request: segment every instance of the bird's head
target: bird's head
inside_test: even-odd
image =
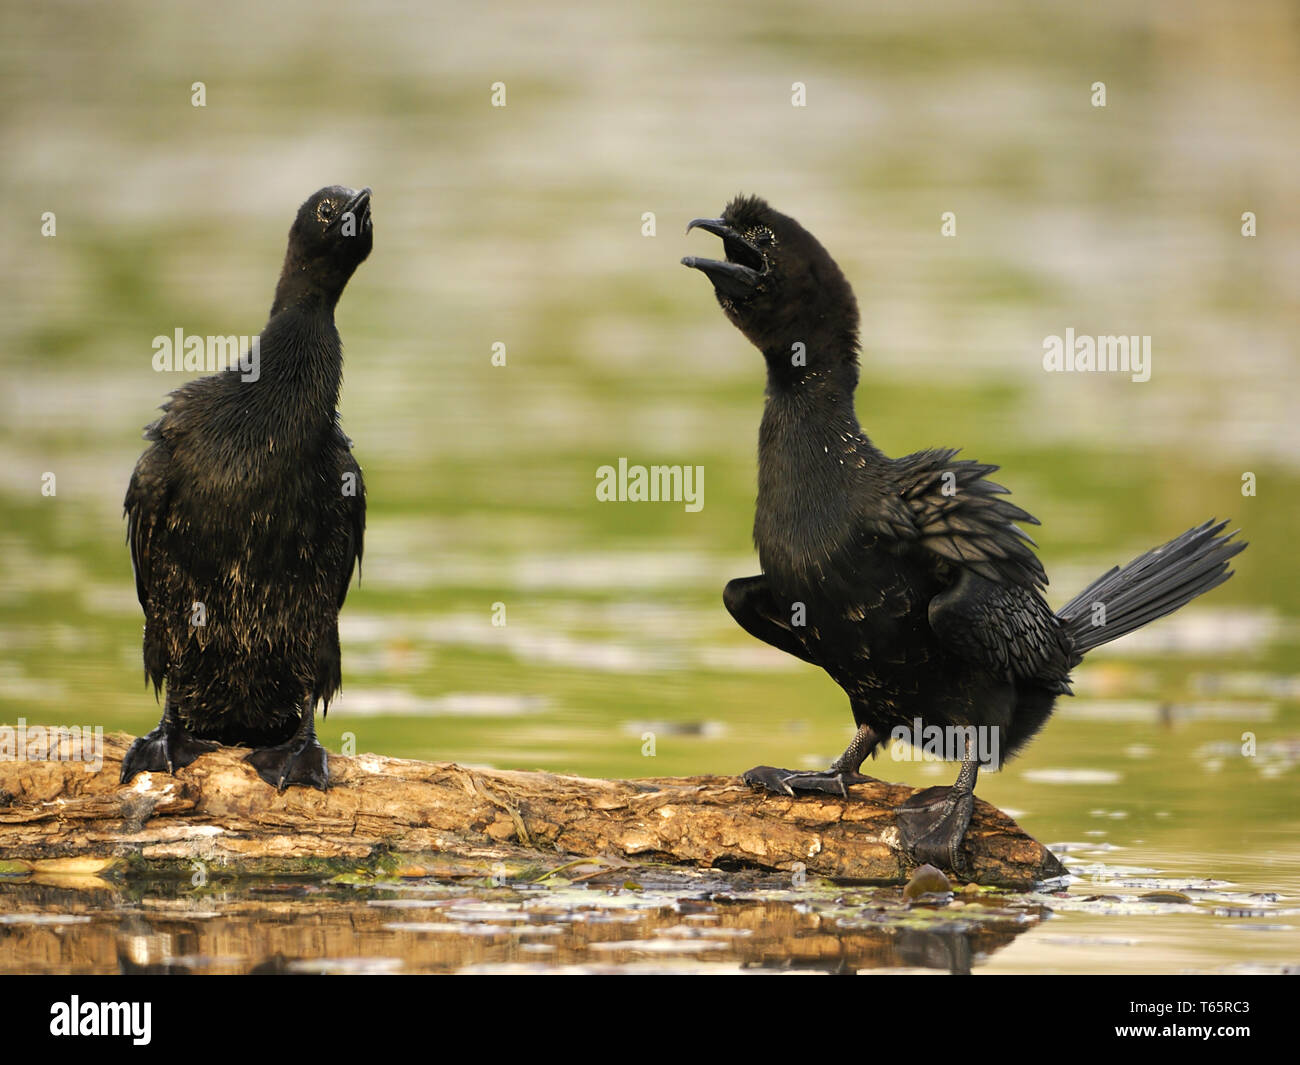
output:
[[[301,205],[291,228],[284,266],[273,312],[299,296],[320,294],[331,304],[337,300],[357,266],[367,258],[373,246],[373,228],[370,205],[371,188],[356,190],[341,186],[328,186],[317,191]]]
[[[727,317],[765,356],[771,369],[781,377],[800,378],[813,371],[841,364],[856,368],[858,311],[852,289],[825,248],[794,219],[778,212],[757,196],[733,198],[718,219],[699,218],[688,223],[687,232],[698,227],[723,239],[724,261],[687,255],[681,263],[705,274],[713,284],[716,296]]]

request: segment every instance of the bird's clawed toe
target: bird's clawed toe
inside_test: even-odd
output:
[[[748,785],[774,793],[794,797],[798,792],[830,794],[845,798],[849,797],[849,786],[868,782],[874,779],[858,773],[821,771],[802,772],[768,766],[757,766],[743,773],[742,780]]]
[[[327,791],[329,780],[327,751],[313,737],[305,740],[296,737],[287,744],[254,750],[243,760],[254,767],[263,780],[281,792],[291,785],[304,785]]]
[[[161,724],[148,734],[135,740],[124,756],[119,779],[121,783],[127,783],[140,772],[174,772],[189,765],[204,753],[218,749],[220,745],[215,742],[197,739],[189,731],[178,725]]]

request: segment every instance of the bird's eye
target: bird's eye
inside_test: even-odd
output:
[[[772,247],[775,243],[775,239],[773,234],[768,228],[760,228],[752,232],[750,239],[752,243],[759,247]]]
[[[333,202],[328,200],[324,200],[318,205],[317,212],[318,219],[323,222],[329,222],[334,216],[336,208]]]

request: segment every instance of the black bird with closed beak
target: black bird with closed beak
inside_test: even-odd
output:
[[[343,352],[333,312],[349,278],[372,249],[371,191],[332,186],[321,189],[302,203],[293,224],[268,323],[239,367],[188,382],[174,391],[144,435],[151,443],[135,467],[124,503],[138,596],[145,613],[143,648],[146,679],[166,691],[162,720],[152,732],[134,742],[122,762],[122,782],[143,771],[173,772],[219,744],[255,747],[246,759],[266,781],[281,790],[293,784],[327,787],[329,760],[314,731],[315,705],[327,706],[341,684],[338,614],[363,551],[365,492],[360,469],[337,419]]]
[[[743,779],[776,793],[823,792],[847,796],[864,760],[898,728],[912,737],[918,720],[962,739],[956,784],[919,792],[899,812],[900,833],[911,858],[960,871],[967,867],[961,851],[982,752],[991,769],[1022,749],[1050,718],[1057,696],[1070,693],[1070,673],[1088,651],[1170,613],[1229,578],[1228,561],[1247,545],[1223,534],[1226,522],[1207,522],[1103,575],[1055,613],[1041,594],[1048,581],[1031,542],[1015,523],[1039,523],[1005,498],[1006,489],[986,479],[998,467],[956,458],[955,449],[929,450],[893,459],[876,448],[859,426],[853,398],[858,381],[858,311],[852,289],[834,260],[810,232],[757,197],[740,197],[717,219],[696,219],[689,224],[721,238],[725,259],[683,258],[682,263],[707,275],[726,316],[765,357],[767,376],[766,402],[759,433],[758,488],[754,534],[762,575],[732,580],[723,591],[726,608],[748,633],[826,671],[846,692],[858,730],[844,752],[825,772],[797,772],[760,765]]]

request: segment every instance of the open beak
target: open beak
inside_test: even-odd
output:
[[[689,223],[686,232],[698,227],[722,238],[727,258],[726,262],[691,256],[682,257],[681,264],[705,273],[713,284],[718,294],[731,299],[742,299],[752,295],[757,288],[767,264],[760,250],[720,219],[696,218]]]
[[[371,187],[365,187],[359,191],[349,200],[340,213],[331,224],[331,228],[342,223],[342,219],[350,213],[355,220],[357,232],[364,232],[370,229],[372,225],[370,209]]]
[[[721,219],[696,218],[690,221],[686,228],[687,235],[693,228],[700,228],[725,239],[733,239],[745,243],[744,239]]]

